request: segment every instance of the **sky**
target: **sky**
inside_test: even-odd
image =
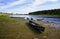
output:
[[[60,0],[0,0],[0,12],[4,12],[17,14],[29,14],[27,13],[37,11],[44,10],[57,9],[60,9]]]

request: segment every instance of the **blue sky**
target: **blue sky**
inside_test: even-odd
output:
[[[5,12],[12,13],[17,14],[15,13],[22,14],[28,14],[30,12],[38,11],[43,10],[56,9],[60,9],[60,0],[0,0],[0,12]]]

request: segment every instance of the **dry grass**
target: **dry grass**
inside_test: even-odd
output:
[[[33,31],[28,28],[26,24],[27,20],[22,19],[18,18],[10,18],[8,19],[12,19],[6,22],[7,19],[3,20],[3,18],[1,22],[0,20],[0,39],[36,39],[34,38],[43,39],[60,39],[60,29],[58,27],[57,29],[53,27],[50,27],[50,23],[45,23],[41,21],[36,21],[36,22],[45,27],[45,32],[41,33],[42,34],[37,34],[33,32]],[[5,16],[4,18],[6,18]],[[48,24],[48,25],[47,26],[47,24]]]
[[[45,32],[42,34],[44,38],[49,39],[60,39],[60,27],[54,27],[54,26],[53,23],[51,23],[40,21],[36,21],[36,22],[45,27]],[[51,27],[52,25],[53,27]]]

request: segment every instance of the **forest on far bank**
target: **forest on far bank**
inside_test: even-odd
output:
[[[52,10],[46,10],[40,11],[30,12],[29,15],[60,15],[60,9],[54,9]]]

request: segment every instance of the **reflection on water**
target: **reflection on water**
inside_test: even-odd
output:
[[[34,15],[12,15],[9,17],[24,17],[26,19],[27,18],[31,19],[32,18],[35,20],[43,18],[44,20],[42,21],[47,22],[48,21],[49,22],[53,22],[58,24],[59,26],[60,24],[60,17],[50,17],[46,16]]]

